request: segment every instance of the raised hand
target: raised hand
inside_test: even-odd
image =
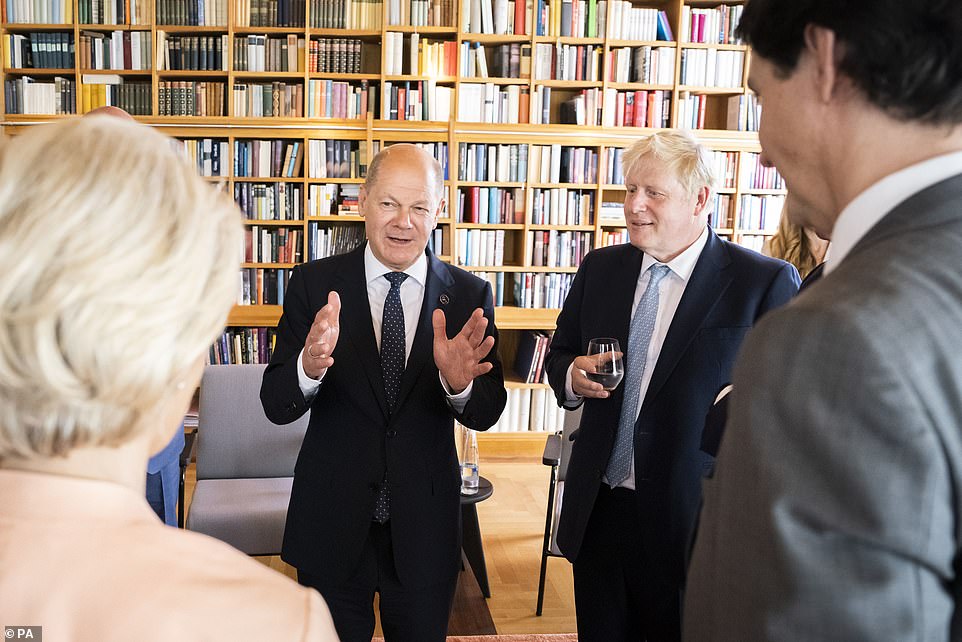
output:
[[[603,388],[601,383],[594,382],[588,379],[585,374],[587,372],[596,372],[596,363],[606,356],[599,354],[597,355],[584,355],[575,358],[571,372],[571,381],[572,391],[579,396],[589,398],[608,398],[611,394]]]
[[[455,394],[463,392],[473,379],[490,371],[494,365],[488,362],[482,362],[496,342],[493,336],[484,337],[488,321],[481,308],[476,308],[457,335],[449,340],[446,335],[446,320],[443,310],[435,309],[432,318],[434,333],[433,347],[435,363],[444,379]]]
[[[305,341],[302,363],[305,373],[309,377],[313,379],[320,379],[334,362],[332,354],[336,346],[339,334],[339,315],[341,306],[339,296],[336,291],[330,291],[328,298],[328,303],[318,311]]]

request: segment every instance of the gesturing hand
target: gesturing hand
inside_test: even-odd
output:
[[[446,322],[444,312],[437,308],[433,314],[434,341],[433,346],[435,363],[444,379],[455,394],[462,393],[473,379],[490,371],[494,365],[481,361],[490,351],[496,342],[493,336],[485,337],[485,331],[488,321],[479,307],[472,314],[458,334],[450,340],[446,335]]]
[[[334,362],[332,354],[336,346],[339,334],[339,315],[341,306],[339,296],[336,291],[330,291],[328,298],[328,303],[318,311],[305,341],[302,364],[306,375],[313,379],[320,379]]]

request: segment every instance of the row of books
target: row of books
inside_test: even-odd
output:
[[[522,182],[527,180],[528,144],[493,144],[460,142],[458,148],[458,159],[459,163],[458,180],[470,182],[477,181]]]
[[[513,367],[514,372],[523,384],[543,383],[545,378],[544,363],[551,338],[549,334],[543,331],[525,330],[519,334]]]
[[[365,119],[369,113],[376,113],[377,99],[377,83],[369,84],[367,80],[363,80],[358,84],[343,81],[323,80],[310,79],[308,87],[307,106],[307,117],[315,118]]]
[[[714,229],[726,229],[732,227],[730,224],[731,220],[730,215],[732,195],[728,194],[716,194],[713,195],[713,199],[708,221],[710,226]]]
[[[216,70],[227,71],[227,58],[228,34],[217,36],[172,36],[159,29],[157,33],[159,61],[159,70]],[[235,61],[237,56],[235,51]]]
[[[163,25],[212,26],[227,26],[227,0],[156,0],[156,24]]]
[[[671,91],[663,90],[653,90],[621,91],[609,88],[604,90],[604,95],[602,117],[602,125],[610,127],[639,127],[660,128],[669,127],[671,109]]]
[[[565,273],[525,272],[513,274],[514,283],[513,287],[514,305],[521,308],[532,309],[561,308],[575,277],[575,273]]]
[[[308,215],[313,217],[343,215],[356,214],[358,206],[357,201],[358,190],[356,185],[333,184],[309,185],[308,192]]]
[[[304,0],[235,0],[235,26],[242,27],[286,27],[303,28],[305,23],[305,5]]]
[[[519,224],[524,222],[524,191],[520,188],[508,188],[471,186],[459,188],[456,215],[458,221],[463,223],[482,224]]]
[[[605,149],[605,159],[603,175],[602,174],[603,183],[607,185],[624,185],[623,158],[624,149],[619,147],[609,147]]]
[[[625,225],[623,210],[623,200],[603,200],[599,209],[599,220],[603,226],[617,225],[621,226]]]
[[[383,8],[381,0],[311,0],[310,7],[311,27],[316,28],[350,29],[359,30],[377,30],[381,29]]]
[[[458,120],[462,122],[506,123],[516,123],[535,122],[530,116],[536,108],[533,102],[529,103],[529,90],[526,86],[510,85],[501,87],[492,83],[474,84],[461,83],[459,91],[458,108]],[[545,90],[544,94],[538,93],[537,113],[546,115],[550,105],[550,87],[538,87],[538,91]]]
[[[743,153],[741,157],[740,171],[742,176],[741,183],[748,189],[785,189],[784,181],[774,167],[765,167],[761,164],[759,154],[755,153]]]
[[[356,224],[338,225],[322,225],[312,220],[308,225],[308,255],[309,261],[349,252],[365,242],[365,230],[363,225]]]
[[[41,0],[37,1],[25,0],[7,0],[6,4],[5,21],[9,23],[58,24],[68,24],[73,22],[73,2],[66,0]]]
[[[566,411],[563,407],[559,407],[551,390],[544,388],[529,389],[525,388],[509,388],[507,392],[507,402],[504,410],[498,420],[487,432],[503,433],[508,432],[556,432],[562,430]]]
[[[225,83],[214,81],[158,81],[158,110],[160,116],[226,116],[225,101]]]
[[[5,67],[21,69],[33,68],[54,69],[66,69],[74,67],[74,42],[72,33],[53,32],[49,33],[39,32],[34,32],[26,34],[7,34],[3,36],[4,46],[3,51]]]
[[[616,230],[601,230],[601,247],[607,247],[624,244],[630,241],[628,233],[626,229],[620,229]]]
[[[508,35],[513,34],[517,35],[526,34],[525,26],[527,21],[526,15],[530,10],[526,5],[525,0],[465,0],[461,9],[461,31],[467,33]]]
[[[265,35],[234,36],[234,70],[239,71],[262,72],[290,72],[304,71],[304,54],[305,40],[293,33],[278,37],[269,37]]]
[[[713,167],[716,178],[716,188],[728,189],[732,189],[736,188],[737,176],[736,172],[738,156],[737,152],[714,150],[711,153]]]
[[[601,81],[600,64],[602,53],[602,47],[593,45],[575,45],[544,43],[536,43],[533,50],[532,73],[535,80]]]
[[[126,3],[122,0],[78,0],[78,12],[80,24],[123,24],[127,23],[126,14]],[[138,24],[149,25],[148,5],[144,2],[131,2],[131,9],[139,8],[139,15],[133,16],[132,24]]]
[[[454,22],[455,0],[387,0],[387,21],[389,25],[408,26],[453,26]]]
[[[234,157],[233,162],[234,176],[241,177],[277,177],[294,178],[302,176],[301,170],[304,148],[303,142],[298,140],[289,141],[281,139],[268,139],[264,140],[236,140],[234,144]]]
[[[151,70],[151,40],[149,32],[127,31],[117,30],[109,33],[81,31],[77,51],[81,69],[116,70]]]
[[[387,75],[400,75],[406,73],[412,75],[424,75],[437,78],[443,76],[454,77],[457,70],[457,42],[448,40],[435,41],[423,40],[418,33],[408,34],[388,31],[383,38],[384,60],[383,73]],[[405,35],[408,43],[405,56]]]
[[[4,80],[4,91],[6,114],[72,114],[76,112],[75,80],[57,77],[40,81],[25,76],[19,78]]]
[[[133,115],[148,115],[152,112],[151,97],[151,82],[133,81],[123,82],[120,77],[101,75],[90,77],[85,75],[81,90],[81,99],[82,113],[86,113],[98,107],[105,106],[116,106]],[[99,84],[92,82],[92,78],[100,82]]]
[[[556,268],[580,266],[582,259],[593,247],[593,233],[587,232],[548,230],[534,230],[527,233],[528,240],[527,244],[531,255],[529,264],[534,267],[549,267]]]
[[[680,80],[681,85],[704,87],[739,88],[743,86],[743,75],[745,52],[736,50],[694,49],[686,48],[681,51]]]
[[[769,237],[765,235],[739,235],[735,240],[738,244],[742,246],[760,253],[763,251],[765,244]]]
[[[531,223],[537,225],[592,225],[595,199],[595,195],[593,191],[558,188],[547,189],[536,188],[532,189],[531,215]]]
[[[465,41],[461,45],[461,57],[460,68],[462,77],[497,78],[530,78],[532,53],[531,44],[521,43],[510,43],[486,46],[482,43]]]
[[[785,195],[741,195],[739,203],[738,222],[739,229],[773,233],[777,230],[779,221],[785,201]]]
[[[433,253],[439,256],[446,254],[447,247],[445,246],[444,239],[444,230],[440,228],[434,228],[428,238],[427,248]]]
[[[214,365],[237,364],[264,364],[268,363],[276,341],[276,328],[227,328],[221,336],[211,347],[208,355],[207,362]],[[242,291],[238,299],[243,299]]]
[[[465,229],[461,228],[456,231],[457,265],[464,266],[499,266],[504,265],[505,249],[505,230],[493,230]]]
[[[729,97],[728,101],[726,129],[740,131],[758,131],[762,108],[755,94],[742,94]]]
[[[277,263],[286,264],[297,263],[301,261],[301,245],[303,230],[297,228],[275,227],[261,227],[257,225],[245,228],[245,243],[244,262],[249,263]]]
[[[284,305],[284,295],[291,273],[290,269],[241,268],[241,288],[237,302],[240,305]]]
[[[280,117],[299,118],[303,116],[303,84],[276,81],[268,83],[235,83],[233,87],[233,116],[238,117]]]
[[[421,81],[385,82],[381,116],[384,120],[449,121],[454,92],[453,87],[436,85],[433,80]]]
[[[323,179],[328,178],[363,178],[366,173],[367,160],[366,155],[366,145],[361,145],[360,141],[325,139],[310,139],[308,143],[308,174],[309,178]]]
[[[202,139],[171,139],[172,144],[197,170],[201,176],[210,177],[227,176],[229,145],[228,140],[219,140],[208,138]]]
[[[416,142],[415,145],[425,151],[438,161],[442,169],[443,178],[445,181],[449,180],[449,170],[448,166],[449,162],[448,145],[446,142]],[[446,199],[448,187],[444,187]],[[381,149],[378,145],[377,149]]]
[[[252,220],[291,221],[301,221],[305,218],[302,207],[303,199],[303,190],[301,185],[289,183],[262,183],[234,182],[234,198],[246,219]]]
[[[319,38],[311,40],[309,46],[308,71],[318,73],[361,73],[362,67],[362,50],[364,46],[361,40],[346,38]]]
[[[675,47],[653,47],[648,45],[639,47],[624,47],[612,49],[606,61],[607,69],[605,77],[610,81],[620,83],[640,83],[664,85],[670,85],[674,84],[675,59]]]
[[[680,36],[684,42],[719,44],[740,44],[741,42],[734,34],[744,8],[743,5],[727,5],[723,4],[713,8],[696,8],[685,4],[682,9]]]

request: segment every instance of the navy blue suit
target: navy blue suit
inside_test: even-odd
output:
[[[644,587],[678,611],[684,581],[686,544],[700,504],[702,473],[713,461],[699,448],[706,415],[720,387],[729,382],[732,365],[743,338],[762,314],[787,302],[797,291],[799,280],[795,267],[722,240],[709,230],[707,242],[697,261],[668,330],[639,413],[634,436],[635,491],[618,492],[620,504],[606,504],[614,514],[626,507],[637,515],[637,532],[628,533],[628,549],[636,549],[639,557],[632,562],[644,571],[627,581]],[[574,358],[585,353],[591,337],[617,337],[627,357],[632,349],[628,337],[633,300],[643,256],[642,251],[628,244],[592,251],[582,264],[559,317],[546,364],[550,383],[561,404],[565,399],[565,375]],[[599,493],[612,492],[601,482],[611,453],[619,420],[624,385],[617,387],[608,399],[585,399],[579,432],[569,462],[557,540],[562,553],[576,564],[576,595],[579,557],[584,541],[605,541],[589,531]],[[650,639],[673,639],[681,623],[670,623],[660,633],[640,631]],[[581,629],[582,614],[579,605],[579,630],[586,642],[603,637]],[[614,619],[624,605],[611,604]]]
[[[261,398],[268,419],[285,425],[311,410],[309,425],[297,461],[281,557],[325,587],[340,587],[355,575],[370,534],[378,484],[387,476],[391,490],[388,546],[402,589],[416,589],[449,582],[452,593],[460,561],[460,477],[453,432],[454,419],[475,430],[486,430],[498,420],[507,399],[496,344],[486,359],[494,365],[490,372],[475,379],[471,396],[463,412],[457,415],[448,404],[433,357],[432,312],[439,307],[445,312],[448,338],[458,333],[476,308],[482,308],[489,322],[486,333],[497,338],[490,285],[470,273],[444,263],[428,252],[428,268],[424,296],[413,345],[402,377],[396,407],[389,413],[368,298],[362,246],[355,251],[295,267],[290,281],[274,351],[262,383]],[[309,406],[298,386],[297,360],[313,320],[333,289],[341,295],[340,332],[333,363]]]

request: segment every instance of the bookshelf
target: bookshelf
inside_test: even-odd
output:
[[[176,138],[202,174],[234,196],[244,211],[248,236],[237,304],[228,318],[232,335],[223,348],[263,348],[282,311],[279,302],[291,268],[298,263],[352,247],[363,240],[363,222],[356,214],[356,196],[368,160],[384,146],[400,142],[422,143],[445,165],[446,209],[430,242],[436,254],[490,281],[497,298],[496,321],[503,334],[503,356],[511,390],[544,391],[544,384],[523,383],[510,371],[522,332],[550,330],[584,251],[627,240],[619,209],[625,194],[620,173],[620,151],[652,126],[689,126],[716,155],[720,181],[712,225],[722,235],[756,248],[774,231],[785,191],[778,176],[758,164],[757,106],[745,83],[752,53],[731,36],[742,3],[695,0],[532,0],[155,0],[49,0],[31,5],[6,4],[0,25],[3,59],[2,127],[7,133],[111,103],[138,114],[136,118]]]

